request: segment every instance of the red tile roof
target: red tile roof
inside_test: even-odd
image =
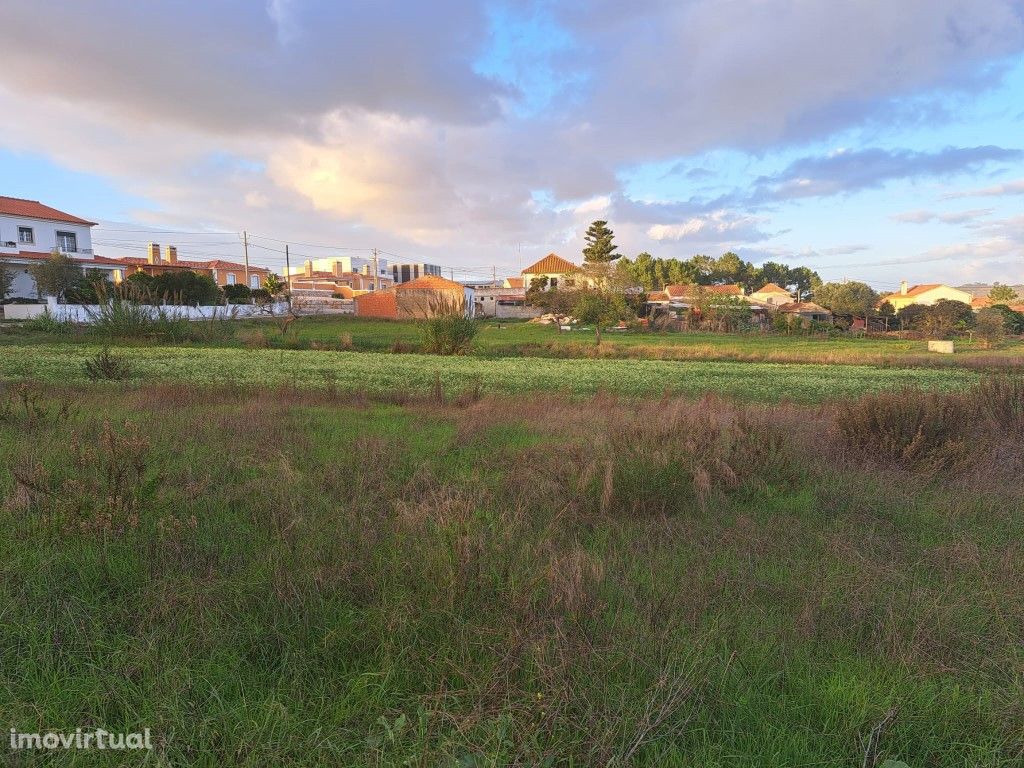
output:
[[[550,253],[539,261],[521,271],[521,274],[565,274],[580,271],[579,267],[554,253]]]
[[[90,226],[94,227],[95,223],[66,213],[45,205],[37,201],[11,197],[0,196],[0,215],[6,215],[62,222]]]
[[[703,286],[691,284],[666,285],[664,290],[670,298],[678,298],[693,297],[697,295],[702,291],[707,294],[716,295],[743,296],[743,287],[737,284],[717,285],[711,285]]]
[[[790,295],[789,291],[772,282],[770,282],[753,293],[760,293],[758,294],[771,293],[778,293]]]
[[[829,310],[812,302],[791,302],[779,306],[778,311],[785,313],[795,313],[832,314]]]
[[[398,290],[421,289],[448,290],[456,288],[462,291],[465,287],[461,284],[445,278],[433,275],[425,275],[415,279],[400,284],[395,288]]]
[[[524,278],[520,277],[509,277],[505,279],[509,288],[524,288]]]

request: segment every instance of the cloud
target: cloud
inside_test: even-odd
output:
[[[854,151],[848,150],[837,151],[826,156],[806,157],[795,160],[780,173],[758,178],[752,201],[765,202],[827,196],[880,187],[887,182],[898,179],[912,180],[926,177],[947,175],[975,170],[990,162],[1019,160],[1024,154],[1021,150],[989,146],[950,147],[934,152],[921,152],[875,148]]]
[[[925,210],[917,210],[894,214],[891,218],[896,221],[907,223],[922,224],[934,221],[951,224],[968,224],[993,213],[995,209],[991,208],[976,209],[954,212],[941,213]]]
[[[684,241],[700,243],[715,242],[735,243],[744,242],[755,242],[771,236],[758,229],[766,220],[761,217],[743,215],[728,211],[720,210],[707,215],[695,216],[674,224],[654,224],[646,231],[650,238],[656,241]]]
[[[983,188],[945,194],[942,199],[957,199],[973,197],[998,197],[1024,194],[1024,179],[1020,179]]]
[[[0,5],[0,27],[19,30],[6,43],[0,77],[0,107],[19,118],[5,123],[3,146],[45,153],[68,168],[99,174],[153,205],[133,214],[142,219],[241,230],[256,217],[269,233],[442,255],[444,262],[505,258],[522,243],[539,251],[577,248],[587,216],[609,216],[625,251],[643,250],[654,241],[669,252],[706,247],[710,252],[770,238],[767,220],[751,212],[757,204],[880,186],[892,178],[944,175],[1020,156],[999,147],[953,148],[935,153],[854,149],[825,158],[806,157],[754,186],[722,201],[641,202],[624,193],[623,172],[641,162],[675,164],[682,182],[701,182],[710,174],[693,156],[722,147],[757,153],[825,139],[835,131],[928,113],[944,93],[973,94],[998,81],[1009,59],[1024,49],[1024,25],[1017,0],[866,0],[857,4],[792,3],[787,0],[641,0],[627,5],[609,0],[522,3],[281,0],[184,3],[159,0],[130,6],[111,0],[80,4],[43,0],[8,0]],[[75,45],[39,45],[57,29],[75,29]]]

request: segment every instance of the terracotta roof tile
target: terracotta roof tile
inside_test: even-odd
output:
[[[782,293],[788,295],[791,293],[786,289],[772,282],[770,282],[754,292],[759,294],[768,293]]]
[[[88,221],[45,205],[37,201],[4,196],[0,196],[0,215],[6,215],[47,220],[90,226],[94,226],[95,222]]]
[[[563,274],[580,271],[580,267],[554,253],[550,253],[537,262],[522,270],[520,274]]]
[[[457,288],[461,290],[465,288],[462,284],[445,278],[433,275],[425,275],[415,279],[400,284],[395,288],[398,290],[421,289],[430,289],[441,290]]]

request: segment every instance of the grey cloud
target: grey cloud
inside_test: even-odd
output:
[[[487,36],[486,18],[479,1],[457,0],[440,4],[378,0],[374,2],[274,2],[268,6],[250,1],[125,3],[113,0],[74,4],[52,0],[6,0],[0,7],[0,28],[18,31],[5,39],[2,83],[13,89],[71,100],[104,104],[117,114],[139,119],[168,119],[210,130],[240,132],[300,130],[302,121],[342,107],[424,116],[445,121],[476,122],[499,116],[499,97],[510,94],[509,89],[474,73],[471,60]],[[74,29],[73,43],[52,41],[55,29]]]
[[[767,202],[833,195],[883,186],[886,182],[897,179],[915,179],[931,176],[939,176],[974,170],[989,162],[1019,160],[1024,154],[1019,150],[988,145],[968,148],[949,147],[936,152],[917,152],[909,150],[888,150],[877,148],[853,151],[840,151],[824,157],[807,157],[796,160],[778,174],[759,177],[751,202]]]

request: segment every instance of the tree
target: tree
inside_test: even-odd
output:
[[[578,321],[585,324],[593,324],[595,331],[596,344],[600,344],[602,328],[632,317],[622,295],[602,290],[587,289],[576,292],[575,302],[572,311]]]
[[[1013,334],[1019,334],[1024,333],[1024,313],[1018,312],[1003,304],[997,304],[992,307],[993,310],[997,311],[1003,316],[1006,332]]]
[[[113,286],[109,279],[109,273],[103,270],[95,269],[87,269],[65,293],[65,298],[68,303],[87,305],[101,304],[101,297],[106,297],[110,295]]]
[[[987,348],[998,345],[1006,338],[1006,321],[1002,312],[993,308],[986,308],[979,311],[976,316],[974,334],[983,344]]]
[[[3,264],[0,264],[0,302],[4,301],[11,293],[13,289],[14,273],[3,266]]]
[[[283,293],[287,287],[286,282],[280,278],[276,273],[269,273],[268,274],[264,281],[263,288],[265,290],[272,296],[277,296]]]
[[[857,281],[850,281],[841,283],[824,283],[817,288],[814,293],[815,302],[831,310],[834,314],[858,317],[864,317],[866,322],[868,317],[874,312],[879,296],[870,286],[865,283]]]
[[[816,292],[823,284],[821,279],[817,272],[807,267],[802,266],[789,269],[789,280],[786,286],[791,286],[795,288],[799,299],[805,301],[814,298]]]
[[[784,264],[769,261],[765,263],[754,272],[755,290],[769,283],[774,283],[782,287],[788,287],[790,283],[790,278],[791,270]]]
[[[29,270],[40,296],[45,295],[53,296],[61,300],[68,289],[74,286],[83,275],[80,265],[71,257],[61,253],[55,249],[45,260],[32,266]]]
[[[607,221],[601,220],[595,220],[588,229],[584,238],[587,244],[583,251],[584,261],[591,264],[610,262],[620,257],[621,254],[616,254],[617,246],[613,243],[614,233],[607,225]]]
[[[996,281],[990,290],[988,296],[994,304],[1008,304],[1018,299],[1018,295],[1014,289],[1010,286],[1001,284]]]
[[[923,330],[934,338],[939,339],[944,339],[956,332],[963,331],[973,327],[975,321],[973,311],[968,304],[954,300],[940,299],[931,306],[926,308],[926,312],[923,318]]]

